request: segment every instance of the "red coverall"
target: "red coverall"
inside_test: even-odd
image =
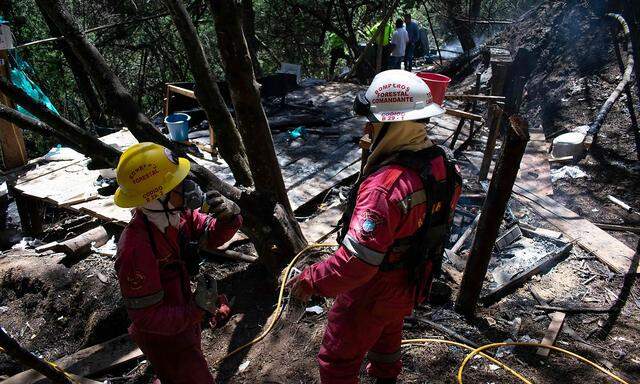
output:
[[[137,301],[135,307],[145,307],[137,309],[128,308],[128,314],[132,321],[129,331],[130,335],[151,363],[162,384],[197,383],[209,384],[214,383],[201,349],[201,333],[200,324],[203,318],[204,311],[195,305],[190,288],[190,282],[185,263],[187,255],[181,255],[180,248],[179,231],[169,225],[164,235],[154,224],[145,222],[142,211],[136,211],[132,219],[123,232],[118,243],[118,253],[115,265],[123,298]],[[222,245],[234,235],[241,225],[243,219],[239,215],[227,222],[219,222],[196,210],[183,213],[180,222],[181,235],[188,241],[199,239],[203,234],[207,233],[207,246],[214,247]],[[155,254],[149,238],[150,231],[154,239],[157,254]]]
[[[357,383],[361,362],[368,351],[367,373],[377,378],[396,378],[401,370],[400,349],[404,317],[412,312],[416,298],[416,287],[408,282],[408,269],[402,268],[389,271],[380,271],[379,266],[385,259],[393,263],[403,258],[402,254],[393,253],[390,247],[396,239],[412,236],[423,223],[427,204],[408,197],[423,189],[423,184],[416,171],[397,165],[388,165],[368,176],[359,187],[355,209],[351,219],[348,232],[337,252],[330,258],[306,268],[300,276],[307,292],[329,297],[336,297],[335,303],[328,315],[328,323],[318,357],[321,381],[326,384]],[[447,176],[443,157],[438,157],[432,164],[432,172],[438,181]],[[431,263],[428,263],[423,272],[428,281],[431,275]]]

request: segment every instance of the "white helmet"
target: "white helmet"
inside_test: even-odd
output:
[[[365,94],[357,96],[354,102],[354,109],[357,114],[365,115],[373,122],[384,122],[417,120],[444,114],[444,110],[441,106],[433,102],[430,88],[416,75],[407,71],[394,69],[382,72],[376,75]]]

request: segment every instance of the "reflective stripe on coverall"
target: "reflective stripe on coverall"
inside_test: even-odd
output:
[[[416,289],[408,280],[408,271],[404,268],[383,272],[378,269],[386,256],[391,263],[401,259],[402,255],[388,253],[395,240],[411,236],[422,225],[427,207],[424,202],[407,208],[407,197],[423,188],[423,183],[416,172],[398,165],[388,165],[370,175],[361,183],[348,232],[337,252],[325,261],[317,263],[304,270],[300,278],[312,293],[336,298],[334,305],[328,315],[328,322],[318,358],[322,383],[328,384],[357,383],[360,366],[365,354],[369,351],[367,371],[370,375],[379,378],[396,378],[401,370],[400,347],[404,317],[410,314],[414,306]],[[430,275],[431,266],[429,262],[423,274]]]
[[[180,236],[189,241],[198,239],[207,232],[207,247],[217,247],[229,240],[241,226],[242,219],[239,215],[227,222],[219,222],[196,210],[184,212],[181,216],[180,231],[170,226],[163,235],[154,224],[145,222],[142,211],[136,210],[132,219],[123,232],[118,243],[117,259],[115,265],[123,298],[130,304],[127,310],[132,323],[129,329],[130,335],[146,356],[163,384],[194,383],[210,384],[214,382],[201,349],[201,339],[200,324],[205,312],[194,304],[185,259],[189,255],[182,255],[180,249]],[[151,233],[157,251],[156,255],[149,237]]]

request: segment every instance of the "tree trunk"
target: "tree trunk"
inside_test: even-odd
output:
[[[247,159],[245,155],[245,149],[235,123],[227,108],[211,69],[192,21],[181,0],[164,0],[182,40],[196,84],[196,95],[207,115],[208,121],[214,130],[221,156],[227,161],[237,182],[243,186],[252,186],[252,180]]]
[[[170,148],[174,147],[171,141],[161,134],[144,114],[140,110],[136,102],[107,64],[103,57],[93,45],[89,43],[73,20],[73,18],[60,0],[35,0],[41,10],[49,16],[65,39],[75,55],[92,79],[94,84],[111,110],[117,112],[124,123],[139,141],[153,141]]]
[[[210,0],[209,4],[213,13],[220,55],[228,81],[240,131],[246,146],[247,154],[256,190],[256,197],[259,197],[254,208],[263,212],[264,217],[275,216],[284,226],[274,245],[282,252],[266,263],[271,267],[277,267],[303,247],[306,242],[291,210],[281,172],[277,160],[267,119],[261,103],[260,94],[253,70],[250,56],[243,32],[239,13],[234,0]],[[260,242],[266,245],[274,239],[267,238]],[[271,253],[265,249],[262,254]]]
[[[255,26],[255,14],[253,6],[253,0],[242,0],[242,26],[247,43],[252,62],[253,67],[256,77],[263,77],[262,69],[257,54],[257,49],[258,45],[256,37]]]
[[[460,9],[460,5],[458,1],[450,0],[446,0],[446,12],[450,23],[459,40],[463,50],[466,52],[476,47],[476,45],[473,39],[470,23],[464,21],[460,19],[462,12]]]
[[[59,50],[61,51],[70,68],[76,82],[80,94],[87,109],[91,121],[94,125],[105,126],[104,115],[98,96],[98,95],[93,87],[88,74],[79,62],[68,44],[63,38],[56,42]],[[49,29],[51,35],[55,37],[59,37],[60,33],[55,24],[46,13],[42,12],[45,21]]]
[[[258,167],[252,169],[257,191],[241,190],[222,181],[210,171],[192,161],[191,172],[205,190],[216,190],[226,197],[239,203],[245,222],[243,229],[253,240],[261,260],[276,274],[278,265],[304,246],[305,242],[298,225],[291,213],[288,202],[276,204],[274,195],[280,198],[286,195],[267,124],[261,125],[257,121],[239,119],[241,132],[247,149],[247,156],[252,167],[258,162]],[[141,112],[131,96],[108,66],[99,52],[79,31],[68,11],[59,0],[36,0],[43,10],[49,14],[93,80],[96,87],[112,110],[119,112],[121,117],[138,141],[150,141],[160,144],[186,156],[185,150],[162,135]],[[253,110],[261,111],[262,119],[267,120],[262,109],[245,41],[241,31],[239,18],[234,5],[232,12],[234,17],[232,21],[237,28],[230,38],[232,46],[234,36],[241,41],[243,50],[225,57],[224,62],[232,63],[230,72],[247,71],[244,75],[248,78],[251,89],[243,88],[243,79],[231,83],[234,99],[246,98],[254,103]],[[235,104],[237,116],[251,116],[252,105],[245,101]],[[280,183],[269,180],[276,173]],[[255,154],[268,153],[272,156],[255,157]],[[271,164],[272,168],[265,167],[260,161]],[[276,185],[281,185],[281,193],[277,193]],[[246,96],[243,91],[249,92]],[[232,66],[238,64],[238,68]]]

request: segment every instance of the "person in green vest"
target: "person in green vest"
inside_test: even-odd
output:
[[[394,30],[393,24],[389,21],[382,32],[376,40],[376,45],[382,45],[383,49],[382,56],[383,58],[381,71],[388,69],[388,59],[391,52],[392,48],[389,44],[390,44]],[[376,33],[382,22],[377,22],[377,23],[365,29],[364,34],[367,43],[374,37]]]

